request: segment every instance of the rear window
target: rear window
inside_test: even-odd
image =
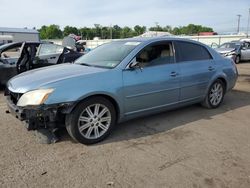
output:
[[[211,55],[210,54],[206,48],[200,45],[191,43],[189,42],[184,42],[176,41],[175,44],[177,46],[175,46],[177,54],[177,62],[191,61],[206,60],[212,59]]]

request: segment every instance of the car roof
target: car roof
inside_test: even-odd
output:
[[[170,37],[169,36],[167,37],[136,37],[134,38],[120,39],[124,41],[128,41],[143,42],[147,42],[151,41],[152,42],[156,41],[169,40],[184,40],[193,41],[189,39],[182,38],[172,37],[174,36]]]
[[[168,40],[173,41],[177,41],[188,42],[204,46],[208,46],[206,45],[205,44],[198,41],[193,40],[185,38],[183,38],[172,36],[166,36],[164,37],[136,37],[134,38],[120,39],[114,41],[120,41],[137,42],[146,43],[157,42],[166,41]]]
[[[19,46],[20,45],[21,46],[23,42],[11,42],[13,43],[8,43],[1,46],[0,47],[0,51],[11,49],[13,47]],[[41,42],[29,41],[24,43],[27,43],[25,44],[32,45],[38,45],[43,43]]]
[[[40,44],[44,42],[34,41],[25,41],[23,42],[15,42],[11,44],[21,44],[25,42],[27,44]]]

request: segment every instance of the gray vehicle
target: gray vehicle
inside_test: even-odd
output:
[[[231,41],[233,42],[228,42],[221,45],[217,48],[215,50],[217,51],[224,57],[230,58],[234,60],[236,64],[240,63],[240,61],[245,60],[250,60],[250,42],[242,41]]]
[[[189,40],[164,37],[166,38],[139,38],[116,41],[102,45],[91,51],[77,60],[74,64],[63,64],[23,73],[13,78],[8,82],[5,94],[8,102],[9,112],[21,120],[26,121],[28,130],[42,129],[53,130],[65,126],[69,134],[74,140],[86,144],[92,144],[101,141],[109,135],[116,124],[134,118],[161,112],[167,110],[196,103],[201,103],[208,108],[216,108],[222,103],[225,93],[234,87],[238,75],[236,66],[232,60],[223,58],[211,48],[201,43]]]
[[[17,42],[15,43],[11,43],[0,46],[0,85],[5,85],[9,79],[16,75],[25,71],[47,66],[68,62],[72,62],[84,54],[80,53],[66,47],[46,42]]]

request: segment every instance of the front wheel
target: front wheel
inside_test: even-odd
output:
[[[235,58],[235,63],[238,64],[240,63],[240,56],[238,54]]]
[[[225,93],[225,84],[219,79],[215,81],[210,87],[206,97],[203,102],[202,105],[208,108],[217,108],[223,101]]]
[[[94,97],[86,100],[79,104],[72,112],[72,113],[66,116],[66,128],[70,136],[75,140],[81,143],[86,144],[93,144],[101,141],[107,137],[111,132],[116,122],[116,114],[115,109],[113,105],[110,101],[105,98],[101,97]]]

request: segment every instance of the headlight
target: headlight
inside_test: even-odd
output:
[[[40,90],[36,90],[30,91],[22,95],[20,99],[18,100],[17,105],[17,106],[22,107],[30,105],[39,105],[44,103],[52,92],[55,90],[53,89],[38,89]]]

